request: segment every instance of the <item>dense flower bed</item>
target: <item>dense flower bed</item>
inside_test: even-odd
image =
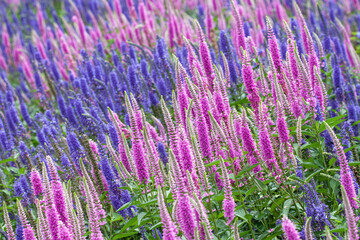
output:
[[[191,0],[187,1],[141,0],[96,0],[32,1],[8,0],[1,2],[0,59],[0,196],[3,215],[0,219],[1,233],[7,240],[128,239],[289,239],[358,239],[360,161],[359,157],[360,87],[358,83],[360,64],[359,52],[360,6],[358,0],[333,1],[257,0]]]

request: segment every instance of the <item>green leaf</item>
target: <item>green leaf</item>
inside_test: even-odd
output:
[[[123,226],[123,227],[120,232],[122,232],[126,231],[129,227],[133,226],[136,222],[137,216],[132,218]]]
[[[132,202],[129,202],[125,204],[120,208],[119,208],[116,212],[123,210],[131,206],[132,204]]]
[[[346,115],[341,115],[337,117],[334,117],[340,120],[334,120],[336,121],[331,120],[335,118],[328,119],[324,122],[328,123],[328,125],[332,128],[336,126],[345,121],[347,120],[344,117],[348,116],[345,114]],[[325,131],[326,128],[323,122],[320,126],[319,131],[319,133],[323,133],[321,132]]]
[[[349,166],[355,166],[360,165],[360,162],[349,162],[349,164],[348,162]]]
[[[216,202],[220,202],[224,199],[224,195],[222,194],[217,194],[212,197],[211,198],[212,200]]]
[[[330,183],[330,186],[335,194],[336,193],[340,190],[339,189],[340,183],[339,182],[332,179],[331,179],[329,183]]]
[[[252,216],[251,214],[246,214],[245,217],[248,221],[249,222],[251,222]]]
[[[257,184],[259,189],[261,190],[266,189],[266,185],[261,181],[256,178],[253,179],[257,182]]]
[[[355,122],[351,125],[354,126],[360,123],[360,120],[359,120]]]
[[[347,231],[347,228],[336,228],[329,231],[332,233],[343,232]]]
[[[278,231],[274,233],[268,237],[263,240],[267,240],[276,239],[276,236],[278,236],[282,234],[282,232],[280,231]]]
[[[301,149],[316,148],[320,147],[320,143],[316,142],[312,142],[314,143],[308,144],[308,143],[302,146]]]
[[[291,206],[293,202],[292,199],[288,199],[284,202],[283,213],[285,216],[288,216],[289,211]]]
[[[334,180],[338,182],[341,182],[339,180],[334,177],[327,174],[321,173],[320,174],[320,175]]]
[[[205,167],[210,167],[214,165],[217,165],[220,161],[221,160],[218,160],[214,161],[210,163],[205,165]]]
[[[330,169],[335,162],[336,162],[336,158],[331,158],[329,162],[329,167]]]
[[[255,186],[253,187],[246,192],[245,197],[246,198],[247,197],[257,189],[257,187]]]
[[[138,219],[138,226],[142,226],[140,225],[142,218],[148,213],[144,212],[141,212],[140,214],[139,212]]]
[[[11,195],[10,191],[6,189],[4,189],[0,190],[0,191],[5,193],[6,195],[11,196]]]
[[[345,154],[346,153],[350,151],[356,147],[356,145],[354,145],[348,148],[344,149]]]
[[[112,224],[112,222],[121,221],[125,219],[120,215],[120,214],[114,213],[114,215],[110,221]]]
[[[149,229],[152,230],[161,226],[162,226],[162,222],[158,222],[158,223],[154,225]]]
[[[120,239],[126,237],[132,236],[136,234],[138,234],[138,232],[127,232],[129,233],[124,233],[118,234],[111,238],[113,240]]]
[[[5,159],[1,161],[0,160],[0,164],[7,163],[7,162],[16,161],[12,158],[7,158],[9,159]]]
[[[247,167],[239,172],[237,176],[238,177],[239,177],[245,173],[250,171],[259,165],[261,164],[259,163],[252,165]]]
[[[310,162],[304,162],[302,163],[303,167],[308,168],[318,168],[320,167],[315,164]]]
[[[153,199],[149,201],[142,204],[137,205],[140,207],[144,207],[157,202],[157,199]]]
[[[252,231],[249,230],[247,231],[246,231],[239,233],[239,237],[245,236],[245,235],[250,233]]]
[[[320,169],[315,172],[309,175],[305,180],[305,182],[309,182],[313,177],[322,171],[322,169]]]

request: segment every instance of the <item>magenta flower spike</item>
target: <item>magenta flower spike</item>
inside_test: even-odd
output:
[[[209,92],[207,93],[209,94],[207,94],[209,102],[210,108],[209,112],[213,115],[215,119],[218,124],[221,123],[221,118],[222,118],[219,113],[215,102],[214,96]],[[215,83],[215,87],[217,85],[216,81]],[[218,103],[221,104],[221,102]],[[215,88],[216,90],[216,87]]]
[[[150,136],[152,140],[156,143],[162,140],[162,139],[158,134],[156,130],[150,123],[146,122],[145,125],[146,125],[146,129],[147,129],[149,133],[149,138]]]
[[[357,225],[357,221],[354,214],[348,195],[344,186],[345,185],[341,185],[341,190],[344,208],[345,212],[345,216],[347,221],[348,229],[348,234],[349,240],[355,240],[359,239],[358,229]]]
[[[307,25],[303,15],[301,12],[301,11],[296,2],[295,1],[294,6],[296,15],[299,25],[300,25],[301,33],[302,38],[306,53],[309,55],[310,55],[310,46],[308,40],[308,38],[306,32],[305,27],[307,27]]]
[[[247,118],[246,116],[245,109],[243,109],[242,112],[242,116],[240,128],[240,133],[242,140],[243,146],[245,150],[247,153],[246,155],[251,165],[258,163],[257,159],[260,159],[260,155],[257,148],[252,136],[250,129],[247,122]],[[258,166],[253,169],[254,174],[255,173],[260,172],[262,167]]]
[[[292,39],[288,39],[287,46],[288,47],[289,59],[291,70],[292,75],[294,80],[298,85],[299,87],[299,73],[298,69],[297,64],[295,53],[295,44],[293,40]]]
[[[7,72],[8,71],[8,67],[5,59],[1,54],[0,56],[0,68],[1,68]]]
[[[37,240],[37,238],[35,236],[34,230],[33,229],[29,223],[26,216],[25,212],[22,205],[18,199],[17,204],[19,216],[21,220],[23,227],[23,236],[24,240]]]
[[[243,79],[248,95],[249,100],[251,104],[251,105],[255,111],[257,114],[260,101],[260,99],[254,80],[253,76],[252,67],[250,64],[250,59],[249,59],[247,54],[245,50],[244,52],[244,60],[245,62],[242,68]]]
[[[110,108],[108,109],[110,117],[109,115],[109,117],[113,124],[114,124],[118,137],[119,140],[118,149],[121,161],[125,167],[128,172],[131,172],[131,169],[127,154],[126,155],[125,144],[128,144],[124,142],[123,135],[123,133],[128,133],[126,132],[125,131],[125,126],[119,119],[116,113],[114,113]],[[91,142],[91,139],[90,142],[90,147],[93,149]]]
[[[223,160],[224,159],[220,158],[221,167],[224,185],[224,195],[225,197],[223,201],[224,216],[227,220],[227,224],[229,225],[232,221],[235,216],[235,212],[234,212],[236,204],[232,196],[232,187],[230,183],[229,175]]]
[[[305,227],[304,231],[305,235],[305,240],[312,240],[314,239],[313,236],[311,222],[312,218],[311,217],[307,219],[305,223]]]
[[[160,212],[161,220],[163,224],[163,239],[166,240],[172,240],[181,239],[177,236],[178,232],[177,228],[176,226],[172,220],[168,212],[164,199],[162,192],[162,190],[159,186],[158,189],[158,193],[157,198],[159,206]]]
[[[270,137],[268,132],[267,125],[264,115],[265,115],[265,113],[261,103],[260,101],[259,114],[259,122],[258,126],[259,136],[259,142],[263,159],[265,162],[269,170],[275,169],[273,173],[276,175],[277,173],[277,175],[281,173],[281,170],[280,170],[275,157],[273,147],[271,143]]]
[[[272,74],[276,74],[279,81],[279,82],[284,90],[285,94],[289,93],[288,92],[288,90],[284,81],[283,76],[283,67],[281,62],[280,53],[278,46],[277,40],[273,32],[273,30],[272,26],[270,22],[271,21],[268,17],[267,19],[268,39],[269,45],[269,49],[271,54],[272,60],[274,64],[275,69],[275,73]]]
[[[160,133],[161,138],[163,142],[167,143],[168,139],[167,135],[165,131],[165,129],[160,120],[156,118],[153,116],[152,115],[152,119],[157,127]]]
[[[131,92],[130,95],[131,101],[133,105],[133,111],[132,111],[134,116],[136,120],[136,124],[138,128],[138,131],[140,134],[143,129],[143,123],[142,114],[139,106],[135,98]]]
[[[199,50],[202,64],[204,68],[205,73],[207,80],[207,85],[208,89],[212,92],[213,91],[213,87],[214,73],[212,66],[212,62],[208,46],[206,42],[205,37],[201,29],[201,27],[199,23],[195,19],[195,24],[197,28],[199,40]]]
[[[167,25],[168,23],[169,35],[168,33],[169,39],[169,44],[170,48],[173,48],[175,46],[174,41],[175,30],[174,27],[172,19],[172,15],[170,12],[168,21]]]
[[[221,71],[219,71],[215,66],[215,70],[219,86],[223,101],[226,115],[229,115],[231,111],[230,107],[229,100],[227,93],[227,86],[230,81],[230,76],[226,77],[225,78]],[[224,60],[225,72],[229,72],[227,61],[223,53],[221,52],[223,60]],[[226,74],[224,75],[228,75],[230,74]]]
[[[211,12],[209,7],[206,11],[206,26],[207,34],[207,38],[210,39],[212,38],[211,34],[213,26],[213,24]]]
[[[46,32],[44,20],[41,8],[39,4],[37,4],[37,13],[36,15],[38,23],[39,28],[41,35],[45,37],[44,34],[45,36],[45,30]]]
[[[185,176],[187,170],[190,172],[192,172],[194,168],[192,152],[191,146],[185,133],[185,131],[183,127],[181,125],[178,134],[179,132],[179,137],[180,141],[179,146],[181,154],[182,164],[181,163],[182,168],[183,176]]]
[[[170,139],[170,146],[173,150],[174,153],[176,157],[176,159],[181,159],[179,148],[179,141],[177,131],[175,127],[169,111],[162,97],[161,99],[161,106],[164,117],[165,122],[168,130],[168,134]]]
[[[120,0],[114,0],[114,6],[118,21],[119,25],[122,25],[122,9],[120,4]]]
[[[174,176],[177,189],[177,194],[178,200],[176,207],[176,216],[182,231],[187,239],[194,239],[195,233],[195,222],[193,216],[193,212],[184,179],[174,154],[170,148],[169,154],[171,163],[171,169]]]
[[[276,123],[279,135],[280,142],[284,144],[288,143],[289,139],[289,133],[286,121],[285,120],[283,106],[278,102],[277,106],[278,112],[276,120]]]
[[[302,86],[299,81],[295,81],[293,75],[291,68],[290,57],[289,59],[289,54],[287,54],[287,60],[286,64],[284,64],[286,69],[286,73],[282,74],[284,75],[285,82],[289,91],[289,93],[287,97],[287,99],[291,107],[292,113],[297,119],[302,113],[301,107],[299,103],[299,99],[301,96],[302,89],[301,88]]]
[[[38,232],[40,232],[40,234],[38,234],[38,238],[41,239],[52,239],[52,237],[47,221],[44,216],[42,208],[40,204],[40,201],[37,201],[36,204],[37,210],[37,214],[39,221],[38,228]]]
[[[146,146],[149,159],[150,162],[153,167],[154,176],[155,180],[155,183],[157,187],[164,187],[164,182],[162,174],[159,163],[158,151],[157,153],[153,140],[149,138],[148,133],[148,131],[145,127],[143,132],[145,143]]]
[[[55,207],[55,204],[53,192],[51,187],[51,183],[49,181],[47,170],[45,166],[45,163],[43,163],[42,174],[44,185],[45,205],[45,215],[47,220],[47,224],[49,227],[51,235],[53,240],[58,240],[59,238],[59,215]]]
[[[63,240],[70,240],[74,239],[71,235],[68,228],[61,222],[60,223],[60,239]]]
[[[7,236],[8,236],[8,240],[16,240],[14,231],[13,230],[7,209],[7,206],[5,200],[3,203],[3,211],[5,224]]]
[[[194,102],[194,106],[196,114],[195,126],[197,131],[199,142],[200,147],[203,158],[207,158],[211,159],[212,157],[210,145],[208,128],[206,123],[205,118],[202,112],[200,102],[192,85],[192,84],[187,78],[187,84],[191,93],[194,98],[193,97]]]
[[[217,112],[219,115],[220,119],[227,119],[228,116],[226,108],[224,103],[222,94],[220,88],[219,83],[220,82],[216,81],[215,92],[214,91],[213,101],[215,106],[214,110],[217,110]],[[220,122],[218,121],[217,121],[218,123]],[[215,113],[214,116],[215,118]]]
[[[214,235],[210,234],[212,232],[210,223],[204,205],[200,199],[201,199],[201,193],[197,191],[199,189],[195,189],[195,183],[198,180],[193,178],[195,177],[190,176],[190,174],[187,170],[187,177],[190,184],[191,188],[193,194],[192,201],[194,208],[195,216],[197,224],[197,229],[200,229],[200,239],[204,239],[212,240]]]
[[[133,150],[133,156],[135,163],[137,171],[137,175],[140,183],[147,183],[148,181],[149,176],[147,167],[146,162],[146,160],[142,143],[138,137],[133,143],[132,152]]]
[[[282,220],[282,228],[285,234],[286,240],[300,240],[300,236],[297,230],[296,229],[295,225],[293,224],[291,220],[286,217],[285,216]]]
[[[5,25],[6,24],[3,24],[2,35],[2,41],[4,45],[6,54],[9,56],[11,56],[11,46],[9,34]]]
[[[30,179],[33,187],[34,193],[36,196],[40,195],[43,191],[42,182],[40,174],[36,169],[32,169],[30,176]]]
[[[147,162],[145,157],[145,153],[143,147],[143,142],[141,134],[138,128],[140,124],[137,120],[137,119],[141,118],[141,113],[140,111],[140,116],[136,117],[135,114],[134,110],[131,106],[130,100],[129,99],[127,93],[125,93],[125,101],[130,120],[131,130],[132,128],[132,141],[133,147],[132,145],[133,156],[136,168],[138,179],[140,183],[147,183],[149,178],[149,175],[147,167]],[[135,103],[134,100],[133,103]],[[141,125],[142,127],[142,122]]]
[[[94,200],[92,195],[90,192],[89,186],[87,184],[85,179],[84,178],[84,183],[85,187],[86,195],[89,218],[89,222],[90,228],[92,232],[91,235],[91,239],[97,240],[101,240],[103,239],[102,235],[98,221],[98,215]]]
[[[212,129],[211,128],[211,123],[210,118],[208,114],[208,112],[210,109],[210,105],[209,101],[205,84],[202,80],[202,78],[197,70],[195,70],[196,78],[198,79],[199,85],[199,97],[198,95],[199,101],[199,105],[206,122],[208,130]],[[194,96],[195,96],[195,94],[191,94]]]
[[[85,224],[84,215],[81,204],[79,200],[79,199],[76,194],[74,194],[74,198],[76,209],[77,214],[73,213],[74,217],[74,219],[76,219],[78,226],[78,230],[76,234],[80,236],[83,236],[85,233]]]
[[[102,37],[100,28],[99,27],[98,22],[96,18],[90,10],[89,14],[93,25],[94,25],[93,34],[93,41],[95,42]]]
[[[65,201],[62,184],[61,183],[53,161],[51,157],[47,155],[46,159],[49,167],[49,173],[51,177],[51,185],[53,193],[54,198],[54,202],[59,215],[60,220],[67,226],[67,222],[68,218],[66,210]]]
[[[77,23],[77,25],[80,36],[83,46],[86,47],[86,36],[84,22],[83,24],[82,18],[79,18],[75,16],[73,16],[73,22]]]
[[[113,12],[111,8],[110,7],[109,3],[106,1],[102,1],[102,3],[103,3],[108,14],[107,15],[109,18],[110,22],[112,26],[116,26],[116,24],[113,17]]]
[[[50,229],[51,235],[53,240],[60,240],[59,235],[60,230],[59,227],[59,217],[58,213],[53,204],[51,205],[46,207],[45,213],[47,221],[48,221],[47,223]]]
[[[235,29],[236,29],[235,33],[235,37],[234,41],[237,48],[238,55],[242,57],[242,50],[245,50],[246,48],[246,43],[244,30],[243,26],[243,22],[241,17],[238,11],[237,6],[237,5],[234,0],[231,0],[232,9],[232,13],[233,17],[235,20]]]
[[[199,72],[200,76],[204,76],[203,70],[201,65],[193,50],[193,49],[189,41],[184,37],[183,39],[188,52],[188,60],[190,68],[191,73],[193,77],[192,77],[194,84],[198,86],[200,84],[195,74],[196,74],[195,71],[196,70]]]
[[[182,122],[180,114],[180,108],[179,108],[176,95],[174,91],[172,91],[172,95],[173,109],[174,114],[175,118],[175,122],[177,126],[182,125]]]
[[[92,240],[103,240],[103,236],[100,230],[100,220],[104,217],[104,213],[102,211],[100,201],[99,201],[97,193],[87,172],[82,161],[80,159],[80,164],[83,175],[84,175],[83,180],[87,205],[87,210],[89,221],[89,227],[91,231],[91,235],[90,236]],[[100,203],[100,207],[99,209],[99,205]]]
[[[317,69],[313,69],[316,74],[316,79],[317,79],[315,91],[316,94],[320,105],[322,114],[324,114],[323,115],[324,120],[326,116],[327,104],[327,98],[328,98],[327,94],[327,90],[319,74]]]
[[[181,74],[184,79],[187,75],[185,71],[182,71],[180,70],[184,68],[181,65],[180,67],[181,64],[177,58],[176,65],[176,76],[177,84],[176,82],[177,88],[177,97],[179,109],[181,117],[181,121],[183,125],[185,128],[186,130],[186,108],[187,110],[189,104],[188,97],[184,88],[184,84],[181,78]],[[186,75],[182,74],[185,72]]]
[[[342,146],[339,140],[334,132],[330,126],[324,121],[325,122],[323,122],[331,137],[334,143],[334,144],[340,165],[340,177],[341,183],[345,190],[348,198],[352,207],[356,209],[360,208],[359,207],[357,200],[357,195],[355,189],[354,183],[352,178],[350,170],[346,156]]]
[[[313,40],[311,36],[307,27],[305,25],[305,32],[307,36],[307,40],[309,45],[309,58],[308,63],[310,72],[311,82],[313,89],[315,89],[317,81],[316,80],[316,74],[319,74],[318,69],[319,71],[319,61],[315,51]],[[315,68],[316,70],[318,72],[315,72]],[[316,91],[315,94],[317,93]]]

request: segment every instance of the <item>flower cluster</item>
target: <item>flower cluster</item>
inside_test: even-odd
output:
[[[0,185],[4,187],[0,192],[0,199],[4,199],[4,223],[7,239],[39,240],[44,239],[86,239],[97,240],[140,236],[144,239],[242,239],[272,239],[282,235],[287,239],[306,239],[342,237],[344,233],[338,230],[347,227],[347,237],[359,240],[356,214],[358,214],[359,149],[360,87],[356,80],[359,76],[360,60],[358,53],[359,38],[352,33],[360,31],[359,0],[319,1],[318,9],[291,1],[250,1],[156,0],[28,1],[9,0],[1,2],[0,53]],[[281,228],[274,223],[281,219]]]

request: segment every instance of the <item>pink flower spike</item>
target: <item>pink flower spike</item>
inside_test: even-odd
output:
[[[300,236],[297,230],[296,229],[295,225],[286,217],[285,216],[282,220],[282,228],[285,234],[287,240],[300,240]]]
[[[167,208],[165,204],[164,199],[162,192],[162,190],[159,186],[158,189],[158,193],[157,198],[159,206],[160,212],[161,220],[163,224],[163,239],[166,240],[172,240],[179,239],[179,237],[177,237],[178,231],[176,226],[172,220],[168,212]]]
[[[199,50],[202,63],[205,73],[207,79],[207,83],[208,87],[211,92],[213,91],[213,81],[215,76],[213,70],[211,57],[210,55],[208,46],[205,40],[205,37],[203,33],[200,25],[197,20],[195,20],[195,24],[197,28],[199,40]]]
[[[5,202],[3,202],[4,221],[5,221],[6,232],[8,237],[8,240],[15,240],[16,238],[15,239],[15,234],[13,230],[7,209],[7,206]]]
[[[360,208],[359,207],[357,200],[357,196],[353,180],[345,153],[341,144],[335,133],[329,125],[328,125],[325,121],[323,122],[331,137],[334,143],[334,144],[340,165],[340,177],[341,183],[345,190],[348,198],[352,207],[356,209]]]
[[[31,172],[30,179],[33,187],[34,193],[37,196],[43,192],[42,181],[40,175],[40,173],[35,169],[34,168]]]
[[[349,240],[358,240],[359,238],[358,230],[357,225],[357,221],[354,215],[354,213],[349,200],[348,195],[343,185],[341,185],[341,190],[342,196],[345,212],[348,228]]]

